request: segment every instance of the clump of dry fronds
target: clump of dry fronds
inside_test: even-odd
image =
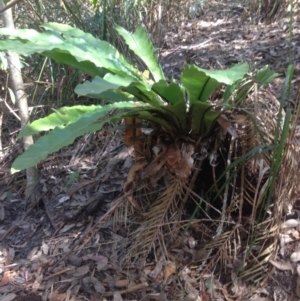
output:
[[[172,143],[170,137],[163,142],[168,141],[168,147],[160,145],[162,152],[147,160],[144,144],[139,144],[139,160],[133,168],[126,184],[127,190],[127,198],[119,208],[119,216],[127,216],[128,237],[127,254],[122,253],[123,259],[129,261],[132,257],[145,260],[149,253],[168,257],[170,245],[184,237],[184,230],[187,224],[180,221],[185,210],[185,203],[192,200],[199,211],[196,224],[210,230],[205,236],[205,240],[198,242],[197,254],[194,259],[199,263],[199,271],[204,273],[213,270],[221,272],[230,269],[234,275],[247,279],[262,280],[262,276],[268,267],[268,260],[275,255],[278,249],[278,237],[280,222],[288,203],[293,205],[299,192],[295,188],[299,178],[298,162],[299,158],[292,128],[286,145],[285,145],[280,172],[276,177],[276,183],[270,203],[266,202],[271,179],[273,152],[272,147],[278,123],[277,119],[281,104],[267,89],[249,96],[246,102],[235,111],[226,113],[239,137],[237,138],[225,134],[222,128],[217,127],[214,134],[197,144],[184,141]],[[184,170],[179,159],[184,157],[183,154],[187,155],[185,165],[189,167],[182,178],[177,176]],[[196,192],[198,186],[204,185],[209,177],[209,186],[204,186],[206,193],[203,198]],[[156,140],[147,146],[155,149],[162,140]],[[197,158],[198,168],[195,168],[193,158]],[[283,110],[281,118],[285,118]]]

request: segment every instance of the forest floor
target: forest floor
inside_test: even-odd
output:
[[[27,206],[23,196],[26,183],[24,172],[8,177],[9,168],[19,149],[18,145],[13,146],[8,155],[0,159],[0,301],[16,300],[20,301],[107,300],[162,300],[202,300],[247,300],[258,301],[299,300],[299,289],[295,269],[287,257],[282,256],[284,267],[274,268],[272,273],[264,275],[265,281],[246,283],[233,280],[229,286],[220,278],[212,281],[214,270],[200,277],[194,266],[181,262],[166,261],[162,258],[148,258],[146,265],[133,264],[122,265],[119,260],[118,247],[127,237],[126,231],[121,227],[114,229],[111,222],[105,221],[106,212],[113,209],[114,203],[122,194],[123,183],[133,163],[132,151],[123,145],[121,133],[108,133],[100,132],[78,139],[76,143],[49,157],[40,166],[40,186],[41,192],[39,202],[33,206]],[[185,63],[191,63],[207,69],[224,69],[237,62],[246,61],[257,68],[268,65],[281,75],[270,86],[270,90],[279,100],[290,56],[295,68],[292,93],[293,97],[297,96],[300,79],[300,25],[297,20],[293,25],[293,36],[290,50],[289,18],[282,18],[273,23],[255,25],[244,13],[243,7],[237,5],[230,8],[230,12],[225,9],[207,11],[199,18],[173,25],[166,33],[162,45],[159,50],[160,60],[167,76],[177,78]],[[187,240],[190,248],[189,253],[193,253],[192,241],[197,242],[197,236],[190,236]],[[177,249],[178,253],[184,253],[188,247],[184,246],[185,250]],[[15,130],[19,125],[15,121]],[[183,295],[188,291],[188,297]],[[296,244],[296,239],[291,242]]]

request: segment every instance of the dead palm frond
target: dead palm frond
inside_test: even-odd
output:
[[[150,250],[159,247],[161,253],[166,254],[168,253],[166,243],[173,235],[178,232],[176,228],[181,216],[184,203],[185,196],[187,192],[185,188],[187,180],[184,180],[173,177],[169,178],[169,185],[152,204],[149,204],[149,208],[143,215],[143,221],[139,227],[130,235],[130,239],[132,242],[128,256],[140,256],[143,258],[149,254]]]
[[[226,214],[227,222],[225,229],[230,230],[215,235],[212,239],[199,253],[206,255],[201,258],[203,272],[212,267],[232,267],[237,277],[259,281],[268,275],[269,268],[268,261],[276,256],[278,249],[278,241],[280,225],[287,210],[287,205],[293,205],[299,194],[298,181],[300,173],[298,168],[299,156],[299,147],[294,135],[299,115],[299,107],[291,120],[291,110],[283,111],[283,101],[279,101],[266,89],[256,94],[248,95],[248,99],[241,108],[231,115],[235,123],[239,136],[233,152],[239,159],[235,160],[236,164],[227,165],[227,173],[232,175],[225,182],[225,186],[230,186],[231,195]]]

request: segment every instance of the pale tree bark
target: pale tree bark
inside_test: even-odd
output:
[[[16,102],[18,106],[21,123],[21,128],[22,128],[29,123],[28,103],[20,68],[20,62],[19,57],[16,53],[8,52],[7,56],[11,86],[15,96]],[[36,167],[31,167],[26,170],[27,182],[26,188],[25,195],[30,204],[34,203],[37,199],[39,195],[38,182],[38,172]],[[1,15],[5,28],[14,28],[14,23],[11,9],[6,9]],[[23,144],[25,150],[34,143],[32,136],[28,136],[23,138]],[[3,0],[0,0],[0,10],[5,7]]]
[[[24,1],[22,0],[13,0],[9,2],[5,5],[7,6],[3,6],[0,10],[0,13],[2,13],[6,10],[12,7],[18,3],[19,2]]]

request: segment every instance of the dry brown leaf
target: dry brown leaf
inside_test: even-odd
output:
[[[299,298],[300,298],[300,276],[298,275],[297,274],[296,287],[296,293]]]
[[[72,274],[72,275],[76,277],[81,277],[85,275],[89,272],[89,265],[86,265],[75,269],[75,271],[70,273]]]
[[[71,198],[70,197],[69,195],[64,195],[66,196],[62,196],[58,201],[58,203],[63,203]]]
[[[33,292],[37,292],[37,291],[39,288],[41,284],[41,281],[39,279],[35,279],[34,283],[32,285],[32,290]]]
[[[37,253],[30,258],[30,261],[34,261],[38,260],[43,256],[45,255],[42,254],[42,250],[39,250]]]
[[[0,221],[3,221],[5,218],[5,214],[4,205],[3,207],[2,203],[0,203]]]
[[[255,37],[251,34],[247,34],[242,37],[246,40],[251,40]]]
[[[42,267],[40,267],[37,272],[34,273],[35,278],[40,284],[43,280],[43,274],[41,273]]]
[[[44,241],[43,239],[41,248],[43,252],[43,254],[47,255],[49,251],[49,247]]]
[[[190,249],[194,249],[196,245],[196,241],[195,241],[194,237],[190,236],[188,239],[188,244]]]
[[[297,269],[298,276],[300,276],[300,264],[299,266],[298,264]]]
[[[165,157],[164,156],[163,157],[164,153],[160,153],[148,166],[146,166],[141,174],[141,177],[144,178],[155,176],[157,176],[157,174],[162,173],[162,168],[164,165],[166,161]]]
[[[125,170],[126,170],[130,169],[133,164],[133,160],[130,156],[130,154],[128,154],[128,156],[124,161],[123,168],[122,166],[122,171]]]
[[[203,301],[200,299],[199,292],[190,282],[185,282],[184,288],[185,286],[185,290],[188,294],[187,299],[187,301]]]
[[[123,186],[124,193],[125,192],[127,192],[131,190],[139,177],[139,173],[147,164],[146,160],[142,162],[136,162],[131,168],[128,174],[126,181]]]
[[[171,171],[175,173],[177,177],[184,179],[186,179],[191,173],[194,161],[192,157],[192,156],[194,152],[194,148],[195,146],[191,143],[184,142],[180,145],[175,144],[171,144],[167,149],[167,152],[163,155]]]
[[[290,262],[281,262],[273,260],[270,259],[269,262],[278,269],[281,270],[293,270],[293,268]]]
[[[66,224],[59,232],[59,233],[63,233],[66,232],[75,226],[75,224]]]
[[[294,262],[300,261],[300,251],[299,250],[297,251],[292,253],[290,257],[290,259],[293,263]]]
[[[113,297],[113,301],[123,301],[123,298],[122,298],[120,293],[116,291],[115,293],[114,291]]]
[[[8,249],[8,254],[10,262],[12,262],[15,257],[15,249],[11,247]]]
[[[164,260],[165,259],[161,258],[160,259],[156,264],[155,268],[149,273],[149,275],[151,278],[156,279],[161,272],[162,272]]]
[[[97,269],[98,271],[107,269],[108,259],[107,257],[100,255],[93,255],[89,254],[84,256],[81,258],[85,261],[88,260],[92,260],[96,262],[97,264]]]
[[[280,232],[279,236],[280,242],[280,246],[283,247],[287,244],[295,240],[292,239],[294,238],[292,238],[287,234],[281,234]]]
[[[236,114],[238,115],[234,115],[233,117],[236,123],[240,125],[242,125],[246,124],[246,123],[249,119],[248,115]]]
[[[3,294],[11,292],[15,290],[15,286],[11,285],[3,285],[1,280],[0,285],[0,294]]]
[[[229,133],[233,138],[237,138],[238,136],[238,135],[232,124],[225,115],[220,115],[217,121],[221,127]]]
[[[100,271],[108,269],[107,268],[107,262],[103,261],[101,262],[100,260],[97,264],[97,271]]]
[[[66,297],[66,293],[63,293],[59,294],[58,292],[54,292],[51,299],[53,301],[64,301]]]
[[[167,264],[164,269],[164,279],[165,279],[174,274],[175,274],[176,270],[176,266],[175,263],[172,262],[172,263]]]
[[[298,231],[297,230],[293,230],[295,231],[292,231],[291,236],[292,234],[292,237],[298,240],[300,239],[300,236]]]
[[[5,271],[3,276],[1,280],[0,281],[0,287],[3,286],[8,285],[6,284],[12,283],[15,275],[15,272]]]
[[[105,301],[108,299],[102,299],[102,294],[96,293],[91,293],[89,301],[97,301],[101,300]]]
[[[205,292],[207,291],[203,291],[200,293],[201,299],[201,301],[209,301],[210,300],[209,295]]]
[[[108,258],[104,256],[100,255],[87,254],[81,257],[83,258],[81,259],[85,260],[83,261],[90,260],[97,262],[106,262],[106,263],[108,262]]]
[[[116,280],[114,286],[117,288],[121,288],[125,287],[129,284],[130,280],[128,279],[118,279],[120,280]]]
[[[200,299],[198,292],[190,291],[192,292],[189,292],[185,300],[188,301],[202,301],[202,299]]]
[[[282,223],[280,227],[281,227],[281,229],[293,228],[298,226],[299,225],[299,221],[295,219],[291,219],[287,220],[283,223]]]
[[[24,243],[19,245],[13,244],[11,244],[12,247],[20,249],[25,248],[27,246],[28,242],[24,242]]]
[[[101,282],[97,279],[93,277],[91,277],[91,281],[93,284],[96,292],[103,294],[106,291],[105,288]]]
[[[2,298],[0,298],[0,301],[10,301],[15,299],[16,295],[17,294],[11,293],[10,293],[6,295]]]
[[[257,294],[251,297],[251,301],[266,301],[269,299],[262,297],[261,297]]]
[[[67,259],[68,263],[74,266],[79,267],[82,265],[82,260],[83,262],[82,258],[81,258],[78,256],[74,254],[70,254],[72,255],[69,255]]]
[[[191,278],[189,276],[191,272],[191,271],[187,266],[185,267],[181,270],[179,275],[181,280],[187,282],[191,282]]]

